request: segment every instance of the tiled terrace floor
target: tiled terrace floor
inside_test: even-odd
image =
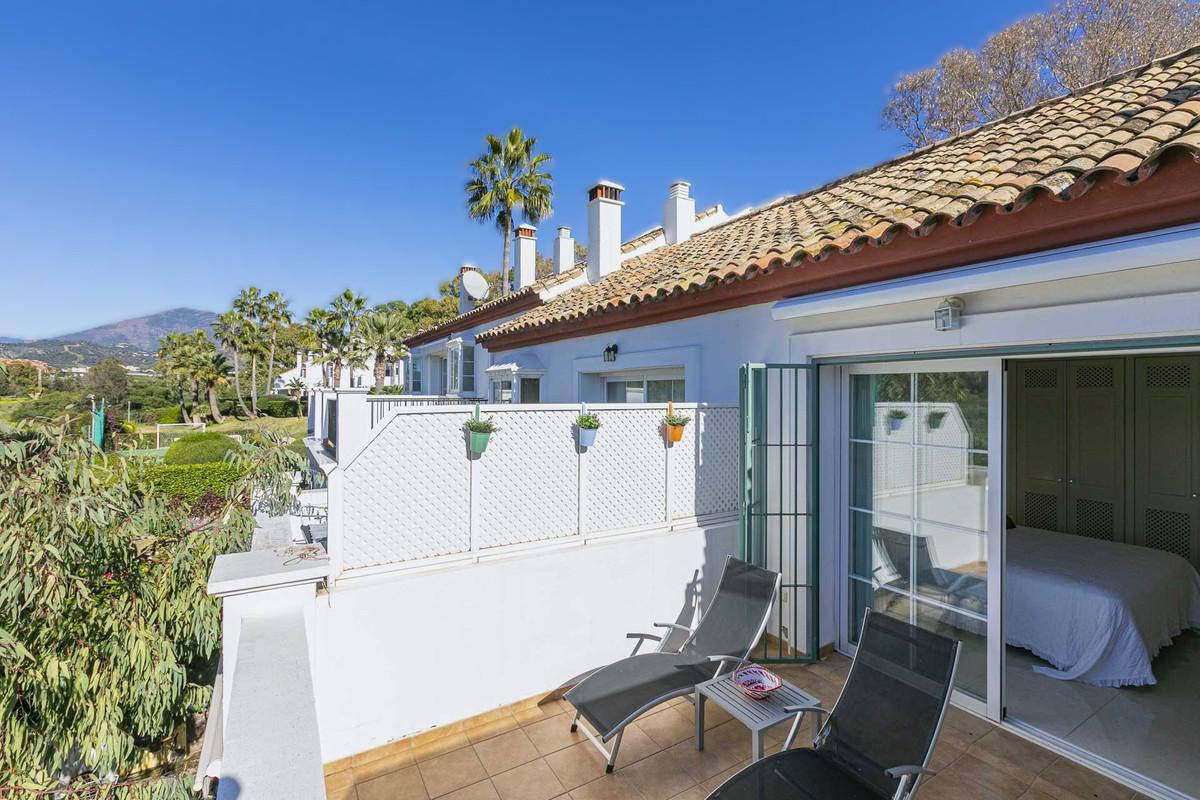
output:
[[[626,730],[615,773],[606,776],[602,757],[581,733],[569,733],[568,705],[560,701],[513,712],[505,710],[463,726],[449,726],[439,739],[426,734],[411,742],[401,742],[328,766],[326,781],[329,800],[700,800],[750,760],[750,733],[710,702],[706,708],[705,751],[695,751],[692,707],[681,698],[640,719]],[[932,762],[939,774],[924,784],[917,797],[927,800],[1142,800],[1141,795],[973,716],[952,708]],[[837,654],[825,662],[807,667],[782,667],[778,671],[831,708],[850,662]],[[767,742],[777,748],[786,733],[786,725],[779,725]],[[796,746],[811,742],[811,730],[807,722]]]

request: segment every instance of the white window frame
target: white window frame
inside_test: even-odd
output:
[[[643,389],[643,403],[650,403],[648,385],[650,381],[684,381],[684,394],[686,398],[687,386],[685,370],[679,367],[669,367],[658,369],[647,369],[616,371],[601,373],[604,389],[604,402],[608,402],[608,384],[617,383],[641,382]],[[672,402],[684,402],[683,398]]]

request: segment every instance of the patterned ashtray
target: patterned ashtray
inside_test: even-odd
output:
[[[736,685],[748,696],[756,700],[766,700],[770,694],[781,687],[782,681],[779,676],[768,670],[758,666],[745,666],[738,669],[733,673],[732,678]]]

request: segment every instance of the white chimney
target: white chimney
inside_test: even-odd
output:
[[[564,226],[557,229],[558,235],[554,242],[553,260],[555,273],[560,275],[573,268],[575,259],[574,254],[574,240],[571,235],[571,231],[569,227]]]
[[[296,355],[296,370],[300,371],[304,365],[304,359],[306,355],[305,350],[297,350]]]
[[[530,286],[536,279],[536,228],[529,224],[521,224],[516,229],[515,289],[519,290]]]
[[[463,282],[462,277],[464,273],[476,270],[471,264],[465,264],[460,267],[459,286],[458,285],[459,296],[459,313],[462,314],[472,310],[474,308],[475,302],[468,292]]]
[[[589,190],[587,278],[589,283],[596,283],[603,277],[619,268],[621,259],[621,196],[625,188],[609,181],[601,181]]]
[[[695,226],[695,200],[689,196],[690,183],[678,181],[671,184],[668,191],[668,197],[664,205],[663,226],[666,244],[670,245],[685,241],[693,234]]]

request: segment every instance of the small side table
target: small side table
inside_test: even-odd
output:
[[[788,712],[783,709],[788,706],[819,702],[816,698],[786,681],[765,700],[756,700],[746,695],[732,680],[732,671],[697,685],[695,689],[696,750],[703,750],[705,700],[712,700],[750,730],[752,734],[752,760],[757,761],[763,756],[763,738],[766,730],[782,722],[792,720],[797,712]]]

